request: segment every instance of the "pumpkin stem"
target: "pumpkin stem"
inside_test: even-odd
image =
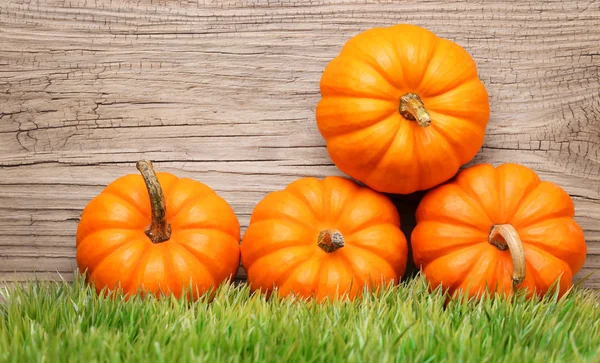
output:
[[[399,111],[402,116],[407,119],[412,121],[416,121],[420,127],[425,127],[430,126],[431,118],[422,101],[418,95],[414,93],[408,93],[401,97],[400,102]]]
[[[521,240],[515,228],[509,224],[501,224],[497,225],[494,225],[491,230],[487,241],[502,251],[509,249],[513,264],[513,274],[512,272],[513,288],[514,288],[523,281],[526,275],[526,258]]]
[[[325,230],[321,231],[318,237],[318,246],[327,253],[331,253],[344,246],[344,238],[340,231],[334,229],[332,230]]]
[[[151,223],[145,231],[146,235],[150,238],[153,243],[160,243],[169,240],[171,235],[171,227],[166,218],[166,204],[164,198],[163,192],[151,162],[143,159],[142,161],[138,161],[136,166],[142,175],[147,188],[150,199],[152,219]]]

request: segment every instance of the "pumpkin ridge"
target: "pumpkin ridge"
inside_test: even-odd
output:
[[[185,180],[190,178],[180,178],[171,188],[168,195],[165,195],[165,201],[167,205],[167,210],[169,215],[173,219],[186,207],[193,202],[199,202],[204,201],[204,199],[210,196],[217,195],[216,192],[208,192],[205,190],[201,191],[197,191],[196,193],[189,195],[183,203],[176,209],[169,211],[171,204],[170,206],[169,200],[171,199],[172,195],[177,189],[177,183]]]
[[[383,116],[373,118],[369,120],[368,124],[364,124],[356,127],[351,130],[341,132],[333,133],[327,132],[327,136],[320,128],[321,133],[328,138],[332,138],[346,136],[357,132],[361,132],[367,129],[387,120],[392,117],[396,117],[396,111],[394,110],[389,113],[382,114]],[[319,126],[319,123],[316,124]]]
[[[121,200],[126,204],[130,206],[135,210],[143,217],[146,219],[150,219],[150,214],[149,216],[148,211],[144,211],[141,206],[128,199],[123,195],[113,190],[108,190],[106,189],[101,192],[101,195],[110,195],[115,197]]]
[[[496,280],[495,292],[501,293],[503,292],[508,295],[513,292],[512,286],[512,271],[506,268],[505,267],[504,257],[500,257],[495,260],[496,261],[494,269],[493,274]],[[526,272],[529,273],[530,271],[527,260],[526,261]],[[506,277],[509,282],[507,289],[505,283]],[[526,280],[527,278],[530,276],[526,276]],[[500,289],[502,291],[497,291]]]
[[[265,254],[263,254],[257,257],[252,263],[248,264],[247,261],[244,263],[248,265],[248,268],[250,268],[257,264],[262,262],[261,260],[268,258],[266,257],[270,257],[274,254],[280,253],[288,249],[294,249],[301,248],[305,249],[312,248],[312,246],[310,245],[302,245],[304,246],[292,245],[294,246],[290,246],[279,249],[271,253]],[[320,251],[318,247],[315,242],[314,249]],[[309,256],[313,256],[315,252],[313,251]],[[305,261],[309,258],[307,258],[301,261]]]
[[[394,223],[387,222],[383,222],[383,223],[376,219],[368,219],[364,221],[363,222],[363,223],[350,229],[344,234],[345,236],[350,237],[354,234],[360,231],[371,228],[381,225],[386,224],[394,225],[395,227],[399,228],[399,225],[395,225]],[[378,218],[378,215],[373,216]]]
[[[529,278],[534,281],[533,282],[534,287],[534,291],[528,292],[529,293],[537,293],[538,289],[537,290],[537,286],[546,285],[541,280],[539,275],[539,271],[533,267],[533,266],[530,261],[526,259],[526,269],[528,273],[528,275],[525,279]],[[508,274],[510,277],[510,270]]]
[[[196,203],[201,204],[204,200],[210,196],[213,196],[213,194],[220,198],[216,193],[206,193],[198,192],[197,194],[193,194],[186,199],[179,207],[173,211],[169,212],[170,218],[174,220],[176,216],[191,205]],[[168,199],[165,195],[166,204],[169,204]]]
[[[447,89],[441,90],[443,91],[427,93],[427,95],[422,97],[425,98],[433,98],[445,95],[445,94],[453,91],[464,84],[471,83],[469,82],[477,81],[481,83],[479,76],[476,71],[476,73],[470,77],[465,78],[462,82],[459,82],[453,85]],[[421,87],[421,83],[420,83],[419,88]],[[423,79],[422,78],[421,82],[423,81]]]
[[[332,194],[328,193],[327,187],[324,182],[324,179],[320,180],[319,181],[319,187],[321,195],[322,202],[321,205],[322,210],[320,215],[322,220],[323,219],[328,219],[330,215],[331,209],[331,195]]]
[[[547,255],[552,255],[552,257],[553,257],[566,263],[566,262],[559,258],[546,251],[542,248],[537,245],[537,244],[525,241],[525,240],[522,241],[524,249],[534,250],[535,251],[540,254]]]
[[[140,214],[134,217],[144,221],[144,225],[134,226],[129,223],[119,219],[114,219],[100,220],[96,219],[97,211],[89,212],[90,208],[88,207],[93,203],[98,203],[98,200],[102,200],[106,195],[110,198],[115,198],[123,200],[112,194],[103,195],[102,193],[95,197],[84,209],[82,215],[82,219],[89,214],[93,214],[85,219],[88,220],[88,224],[93,221],[93,227],[88,227],[84,234],[79,234],[78,238],[85,238],[94,233],[104,229],[118,229],[135,231],[146,228],[147,218]],[[134,208],[130,208],[127,206],[131,203],[124,203],[126,204],[119,203],[119,207],[124,207],[129,211],[138,211]],[[78,225],[78,231],[81,226]]]
[[[279,272],[276,278],[274,278],[274,285],[279,286],[283,286],[278,284],[279,281],[284,280],[290,277],[293,272],[301,265],[311,259],[314,258],[317,251],[317,248],[311,253],[306,255],[305,258],[299,258],[291,263],[286,267],[284,267],[284,270]],[[264,255],[254,261],[253,265],[257,263],[265,257],[273,255],[273,253],[268,255]],[[276,252],[277,253],[285,249],[281,249]],[[294,246],[295,249],[298,246]]]
[[[235,243],[239,243],[239,239],[236,239],[236,237],[225,231],[221,229],[214,228],[210,227],[212,228],[179,228],[173,232],[173,234],[177,234],[194,232],[198,232],[198,234],[202,234],[209,231],[216,232],[228,237],[233,241],[235,241]]]
[[[571,217],[559,216],[561,217],[545,218],[540,220],[535,223],[531,223],[530,225],[524,226],[520,226],[519,229],[520,230],[526,231],[532,228],[535,228],[540,224],[548,223],[553,222],[550,224],[561,224],[566,222],[575,224],[577,227],[581,228],[577,222],[572,218]]]
[[[490,262],[488,269],[489,269],[488,274],[491,278],[495,280],[495,283],[492,287],[487,279],[484,288],[486,287],[490,293],[501,293],[504,291],[504,287],[503,282],[499,280],[497,272],[499,259],[495,258]],[[493,251],[495,255],[501,251]],[[509,276],[513,276],[510,273]]]
[[[445,49],[441,48],[443,52],[448,52],[453,47],[458,47],[471,61],[470,65],[475,71],[471,76],[465,78],[460,81],[456,81],[445,89],[441,89],[436,92],[429,92],[426,97],[436,97],[444,94],[453,90],[463,84],[471,81],[474,79],[480,81],[478,73],[476,70],[477,68],[476,62],[474,60],[463,47],[456,43],[448,39],[437,37],[436,40],[435,49],[431,57],[428,61],[425,70],[424,75],[427,74],[430,67],[433,59],[441,49],[440,43],[446,43],[449,48]],[[425,77],[422,77],[417,89],[421,89]],[[459,77],[454,77],[452,78],[456,79]],[[457,50],[456,48],[453,50]]]
[[[495,205],[496,211],[496,216],[501,220],[492,220],[496,224],[507,224],[514,228],[509,222],[507,217],[505,219],[504,210],[506,209],[504,199],[504,195],[506,194],[504,189],[505,185],[502,181],[498,168],[494,168],[494,173],[495,195],[497,204]],[[522,245],[522,239],[521,242]]]
[[[288,215],[282,214],[281,214],[277,216],[270,216],[270,217],[253,221],[253,225],[254,223],[273,222],[282,221],[292,223],[307,230],[314,229],[314,225],[309,225],[306,223],[300,220],[293,218]]]
[[[134,239],[130,242],[112,251],[109,255],[105,256],[102,260],[97,262],[93,269],[88,269],[88,275],[92,281],[95,281],[94,274],[96,273],[100,266],[104,264],[108,259],[108,257],[112,255],[117,252],[121,252],[126,247],[134,243],[137,243],[141,241],[145,242],[144,238]],[[132,265],[129,276],[132,276],[137,270],[142,257],[146,256],[148,252],[150,246],[146,245],[144,246],[142,253],[138,256],[138,260]],[[131,281],[124,280],[123,282],[120,278],[119,280],[122,290],[124,294],[127,292],[128,284]],[[127,274],[123,275],[127,277]]]
[[[124,222],[114,227],[110,225],[101,225],[94,228],[91,228],[87,230],[85,234],[80,235],[79,238],[82,241],[90,236],[95,233],[108,229],[114,230],[135,231],[143,230],[144,227],[135,227],[127,228],[127,226]]]
[[[359,58],[364,64],[370,67],[378,73],[384,81],[385,81],[391,86],[396,89],[401,93],[401,91],[404,87],[391,78],[389,73],[381,67],[379,63],[373,60],[369,54],[365,52],[365,50],[357,46],[355,48],[355,54],[352,55],[358,54],[361,55]],[[393,45],[389,45],[393,48]]]
[[[178,284],[173,284],[174,279],[173,278],[175,274],[171,260],[171,253],[168,246],[168,243],[161,243],[161,247],[166,251],[162,253],[162,257],[165,268],[165,276],[167,280],[167,284],[165,293],[172,293],[172,288],[170,287]],[[181,285],[181,282],[177,283]],[[177,279],[174,280],[177,281]]]
[[[346,255],[346,253],[341,253],[340,258],[345,261],[347,266],[352,273],[352,277],[351,286],[354,284],[359,287],[359,290],[365,286],[365,279],[364,279],[360,277],[360,273],[357,272],[357,267],[353,260],[349,258]],[[349,293],[353,289],[349,289]],[[393,268],[390,269],[394,270]]]
[[[126,233],[135,234],[139,232],[132,229],[115,229],[109,228],[111,229],[102,229],[96,230],[86,236],[82,238],[76,248],[80,248],[86,244],[85,242],[91,239],[92,236],[97,233],[104,232],[108,230],[115,231],[115,232],[122,231],[126,231]],[[101,257],[98,263],[117,249],[122,247],[127,244],[146,237],[145,235],[143,236],[138,236],[131,239],[126,239],[120,244],[115,247],[111,250],[107,252],[104,257]]]
[[[525,224],[522,223],[518,220],[514,221],[514,224],[521,228],[529,227],[538,223],[544,220],[554,219],[563,218],[561,217],[568,218],[574,218],[570,215],[561,215],[560,210],[553,213],[545,214],[542,216],[538,216],[532,219]],[[529,194],[533,193],[537,189],[545,184],[553,184],[551,185],[556,186],[554,183],[546,182],[540,180],[538,184],[533,189],[526,191],[529,193],[524,193],[522,198],[517,206],[515,213],[512,218],[514,218],[523,206],[522,204]],[[530,202],[536,201],[535,199]]]
[[[464,147],[456,142],[452,137],[450,137],[444,128],[439,126],[436,122],[437,116],[433,115],[437,114],[448,117],[452,117],[453,116],[448,116],[442,113],[436,112],[434,110],[432,117],[432,124],[433,130],[439,134],[438,136],[448,143],[448,146],[450,146],[449,150],[453,155],[455,159],[459,165],[463,165],[467,162],[473,158],[465,158],[464,153],[458,151],[463,151]]]
[[[209,274],[213,281],[216,281],[214,274],[213,276],[213,271],[218,271],[222,270],[218,263],[212,260],[213,259],[202,252],[192,248],[186,244],[188,242],[181,242],[179,238],[175,240],[175,241],[178,246],[182,247],[182,249],[188,253],[202,265]]]
[[[316,286],[314,294],[317,296],[321,295],[321,291],[327,288],[326,283],[327,285],[328,279],[323,278],[325,266],[332,260],[323,258],[322,257],[320,266],[318,271],[316,275]],[[331,295],[327,291],[322,295],[326,298]],[[340,293],[339,283],[335,293]],[[346,292],[349,294],[351,291]]]
[[[525,251],[530,250],[532,250],[542,255],[547,256],[556,261],[559,261],[569,268],[569,270],[573,275],[573,272],[570,267],[568,263],[550,252],[546,251],[545,249],[540,247],[538,244],[523,242],[523,246],[525,250]],[[535,271],[539,271],[536,268]]]
[[[353,194],[353,195],[348,197],[347,200],[350,199],[352,200],[346,202],[335,220],[333,220],[333,224],[343,224],[339,222],[347,217],[347,213],[351,213],[356,206],[360,201],[360,195],[363,189],[358,188]],[[349,236],[354,232],[350,231],[349,233],[344,232],[344,236]]]
[[[428,262],[424,263],[424,265],[428,265],[432,263],[439,258],[443,257],[450,254],[457,253],[464,250],[475,247],[480,246],[483,244],[488,244],[488,242],[483,240],[478,242],[468,242],[457,244],[447,246],[437,250],[433,253],[436,257],[430,258]],[[415,254],[413,250],[413,257]]]
[[[458,225],[471,228],[477,230],[477,231],[486,233],[489,232],[487,228],[483,228],[477,223],[470,223],[467,220],[457,219],[453,216],[447,215],[438,215],[434,218],[429,218],[425,219],[421,218],[416,223],[427,221],[432,221],[439,222],[445,224],[451,224]]]
[[[327,185],[328,183],[325,181],[349,185],[353,188],[353,191],[347,195],[344,193],[343,207],[338,209],[336,216],[329,212],[328,215],[329,219],[333,225],[339,224],[339,220],[344,216],[344,214],[350,205],[354,206],[357,202],[359,198],[353,198],[360,190],[356,184],[348,179],[341,177],[333,176],[329,176],[324,178],[322,182],[324,189],[324,195],[329,196],[328,201],[329,209],[331,209],[331,198],[336,187]],[[334,225],[334,229],[337,227]]]
[[[185,283],[183,278],[177,269],[174,268],[173,258],[175,253],[170,246],[171,245],[177,243],[177,239],[172,236],[170,242],[171,243],[167,243],[161,244],[165,247],[163,247],[166,251],[165,257],[167,261],[170,273],[169,272],[168,276],[174,276],[170,280],[170,285],[174,280],[176,285],[180,285],[183,291],[185,287]]]
[[[362,133],[367,132],[367,129],[378,125],[385,122],[391,122],[395,125],[389,128],[394,130],[393,135],[387,136],[388,140],[385,141],[385,145],[381,144],[377,144],[377,147],[372,147],[378,151],[369,157],[369,162],[375,161],[378,165],[389,150],[395,140],[398,131],[401,126],[400,123],[390,119],[397,117],[395,112],[383,120],[375,123],[366,128],[361,129],[350,133],[345,133],[342,135],[338,135],[331,137],[326,140],[326,144],[329,150],[332,143],[338,139],[342,139],[347,138],[349,134]],[[347,169],[354,168],[354,162],[351,161],[347,162],[343,160],[337,160],[333,162],[337,165],[335,166],[343,165],[348,166],[342,169]],[[372,168],[369,173],[365,180],[372,177],[372,175],[377,171],[376,168]],[[353,178],[364,182],[364,180],[360,180],[357,176]]]
[[[501,256],[496,259],[496,264],[494,272],[494,276],[497,281],[496,291],[498,292],[498,288],[501,288],[503,293],[509,296],[513,295],[516,291],[514,281],[512,277],[514,268],[512,258],[508,255],[508,251],[501,251],[497,250],[498,256]],[[526,274],[524,279],[520,283],[516,285],[516,289],[522,290],[524,284],[526,285],[529,281],[534,281],[534,284],[537,284],[537,270],[534,274],[533,269],[526,257],[525,259],[525,268]]]
[[[424,75],[426,71],[429,66],[437,48],[439,37],[432,32],[427,29],[423,28],[421,29],[426,31],[424,32],[430,33],[432,42],[430,45],[434,49],[428,53],[428,59],[422,62],[427,65],[426,66],[423,73],[420,77],[419,84],[421,83]],[[410,69],[407,71],[405,63],[406,57],[401,55],[399,52],[399,48],[394,43],[395,39],[392,39],[390,44],[392,44],[392,48],[394,51],[396,58],[402,69],[402,74],[404,75],[412,73]],[[416,90],[418,85],[413,85],[407,84],[407,88],[411,88]],[[387,29],[391,29],[395,27],[393,26]],[[388,37],[392,34],[388,33]],[[386,41],[391,41],[387,38]],[[397,28],[400,25],[396,25]]]
[[[249,251],[245,253],[246,257],[245,262],[250,265],[251,265],[258,260],[263,257],[265,257],[278,252],[284,249],[303,246],[305,247],[309,247],[313,244],[307,242],[300,245],[301,240],[289,240],[282,243],[278,243],[274,245],[273,244],[269,244],[265,247],[260,248],[259,252],[255,252],[248,256]]]
[[[535,268],[533,263],[532,263],[535,259],[528,260],[528,265],[529,271],[534,271],[533,276],[535,280],[535,292],[543,294],[547,292],[549,288],[553,289],[557,287],[556,284],[559,277],[562,281],[567,273],[571,275],[571,279],[568,281],[572,281],[573,273],[568,263],[557,257],[540,249],[530,245],[531,246],[524,246],[527,255],[528,249],[531,252],[540,254],[545,256],[549,260],[551,264],[559,264],[563,271],[552,283],[548,284],[543,279],[543,274],[536,268]],[[544,288],[540,290],[539,286],[544,286]]]
[[[326,95],[322,98],[335,97],[339,97],[341,96],[349,98],[359,98],[370,99],[391,102],[396,100],[390,97],[386,97],[379,95],[374,95],[374,94],[357,89],[346,89],[334,88],[335,96],[330,96]],[[326,85],[321,87],[330,88],[330,87]],[[322,92],[326,92],[323,89]]]
[[[327,262],[327,260],[323,261],[323,259],[321,259],[318,270],[315,276],[315,282],[314,295],[317,296],[319,295],[319,291],[321,286],[322,275],[324,267]]]
[[[108,229],[115,230],[120,230],[137,231],[142,230],[143,233],[143,227],[135,227],[127,228],[127,224],[119,221],[115,221],[116,222],[121,222],[117,226],[113,226],[109,224],[102,225],[96,226],[98,227],[88,229],[85,234],[81,235],[79,238],[84,239],[95,233]],[[109,221],[109,222],[113,222],[113,221]]]
[[[472,255],[467,266],[462,269],[461,273],[457,276],[453,276],[454,281],[452,285],[448,286],[449,285],[444,284],[444,288],[453,291],[464,281],[465,277],[470,273],[473,266],[478,260],[479,254],[478,254],[468,250],[482,249],[488,245],[486,241],[486,244],[476,245],[467,247],[453,252],[447,255],[440,256],[432,260],[421,268],[427,276],[429,274],[425,271],[438,260],[443,258],[452,259],[457,256],[464,253],[471,253]],[[437,288],[437,285],[432,287]]]
[[[107,260],[109,257],[118,252],[122,252],[122,250],[134,243],[141,242],[139,241],[143,241],[148,237],[143,237],[135,238],[125,242],[125,243],[110,251],[96,261],[94,266],[89,266],[88,269],[88,275],[91,276],[105,260]]]
[[[350,248],[346,249],[346,252],[342,254],[344,258],[348,261],[350,261],[353,266],[358,267],[354,262],[354,260],[348,256],[352,250],[353,249],[357,249],[367,253],[369,253],[381,260],[383,264],[387,265],[391,271],[399,275],[397,270],[389,263],[389,261],[378,253],[372,250],[361,245],[355,244],[348,244]],[[363,283],[364,285],[364,280]]]
[[[314,287],[316,284],[319,276],[319,272],[318,270],[310,284],[309,282],[307,285],[312,286],[312,294],[314,295],[316,292],[316,288]],[[289,283],[294,271],[293,271],[280,283],[276,283],[277,286],[282,287]],[[297,270],[303,267],[303,265],[309,263],[309,262],[313,263],[310,258],[304,261],[303,261],[302,265],[297,266],[296,270]],[[322,264],[321,261],[322,258],[319,258],[319,269]],[[292,289],[290,289],[294,294],[295,296],[296,292]]]
[[[519,200],[515,205],[514,210],[506,212],[509,217],[508,223],[513,224],[513,220],[512,219],[516,213],[519,209],[526,196],[530,194],[534,190],[536,189],[541,182],[542,181],[538,178],[536,183],[532,183],[528,185],[526,190],[519,196]],[[495,168],[498,176],[499,181],[504,181],[502,188],[503,194],[498,194],[502,199],[506,198],[506,189],[505,187],[507,179],[507,174],[500,171],[505,169],[499,167]],[[512,165],[510,164],[503,164],[506,165]],[[502,178],[499,176],[502,175]]]
[[[464,114],[464,110],[453,108],[448,107],[446,108],[439,108],[439,102],[438,98],[450,97],[451,96],[458,97],[451,94],[453,92],[459,92],[461,88],[473,87],[473,84],[480,86],[484,89],[486,88],[478,78],[474,78],[458,85],[456,87],[449,90],[443,93],[433,96],[423,97],[429,102],[428,111],[432,111],[460,119],[464,119],[473,122],[472,120],[477,120],[472,115],[468,114]],[[443,105],[448,105],[448,100],[444,101],[446,102],[442,102]],[[432,102],[435,106],[431,107]],[[456,112],[463,112],[463,114],[458,113]],[[471,93],[473,92],[471,89]]]
[[[359,247],[366,250],[370,250],[373,254],[374,253],[378,255],[380,254],[374,252],[375,250],[380,251],[379,249],[371,249],[372,245],[366,245],[359,243],[357,243],[353,237],[356,234],[368,229],[375,228],[379,228],[383,226],[387,225],[391,226],[395,228],[399,228],[399,226],[389,222],[381,222],[383,223],[374,224],[365,228],[360,229],[349,233],[344,234],[346,242],[348,246]]]
[[[481,254],[479,253],[472,258],[471,259],[470,264],[461,272],[460,276],[450,287],[450,289],[454,291],[458,288],[459,288],[463,281],[465,281],[467,277],[471,272],[475,265],[479,262],[481,258]],[[477,247],[481,249],[487,248],[487,244],[483,244],[478,246],[477,245],[472,247],[472,248]],[[463,253],[468,247],[464,249],[462,251]],[[458,252],[456,252],[452,254],[458,254]]]
[[[221,226],[206,226],[202,224],[206,223],[211,221],[202,221],[198,222],[195,222],[178,226],[175,227],[178,231],[201,230],[213,230],[221,232],[224,234],[228,235],[235,239],[235,237],[228,232],[225,228],[221,228]]]
[[[250,219],[250,224],[258,223],[262,221],[283,219],[291,222],[295,222],[297,225],[304,226],[308,229],[314,228],[314,224],[306,223],[284,211],[279,210],[279,208],[272,208],[270,204],[275,203],[271,200],[276,200],[276,205],[284,205],[288,207],[287,199],[293,199],[294,203],[293,208],[295,212],[299,212],[298,208],[301,208],[300,213],[302,216],[308,213],[314,214],[313,211],[307,203],[301,198],[293,194],[286,193],[285,190],[271,191],[256,205],[251,214]],[[273,209],[277,209],[277,213],[272,213]]]
[[[131,278],[127,286],[129,289],[129,285],[133,284],[137,280],[138,289],[137,289],[131,293],[135,294],[139,289],[144,291],[147,289],[144,285],[144,280],[145,270],[153,247],[155,247],[154,245],[150,245],[145,248],[137,262],[136,261],[135,267],[131,270],[135,273],[130,274]],[[125,291],[125,289],[122,290]]]
[[[450,118],[452,119],[452,123],[457,123],[459,122],[471,125],[479,129],[481,128],[481,126],[471,118],[464,117],[460,117],[447,113],[443,111],[439,111],[434,109],[432,109],[427,111],[431,112],[430,113],[432,120],[432,124],[434,118],[439,118],[441,115],[441,117]],[[445,130],[443,135],[447,135]],[[441,128],[436,128],[437,131]]]
[[[413,164],[417,170],[413,175],[412,179],[413,185],[422,185],[422,181],[421,168],[422,163],[418,146],[417,139],[417,132],[412,132],[412,147],[411,154],[413,158]]]
[[[323,211],[319,211],[315,210],[312,204],[304,195],[300,190],[295,189],[286,187],[283,191],[287,192],[288,196],[292,196],[295,198],[303,204],[308,207],[307,209],[312,212],[313,219],[315,216],[316,217],[320,217],[320,213]],[[321,184],[320,180],[319,180],[315,178],[319,184]],[[310,226],[309,228],[314,228],[314,226]],[[322,198],[321,199],[323,200],[323,196],[321,196]]]
[[[230,236],[234,239],[236,239],[236,236],[232,235],[229,231],[220,224],[218,225],[211,225],[207,226],[203,224],[210,222],[212,220],[208,219],[209,220],[197,221],[185,224],[179,225],[172,224],[173,228],[173,231],[178,230],[178,231],[199,230],[215,230],[221,232]],[[239,229],[239,225],[237,228]]]
[[[403,126],[399,121],[396,128],[390,140],[384,148],[382,153],[378,153],[376,158],[377,162],[375,167],[371,168],[371,170],[365,180],[368,180],[372,178],[374,174],[380,170],[380,164],[384,161],[387,154],[393,150],[395,142],[398,136],[399,131]],[[402,121],[408,121],[403,119]]]
[[[459,150],[463,149],[457,146],[452,139],[448,137],[444,132],[440,132],[440,128],[434,127],[432,131],[425,130],[425,132],[431,132],[435,137],[438,144],[444,143],[442,147],[446,153],[452,156],[455,162],[458,166],[458,168],[465,163],[459,155]],[[433,118],[431,122],[434,122]]]
[[[472,190],[467,190],[460,185],[461,184],[456,184],[459,190],[463,192],[465,197],[461,198],[475,210],[477,210],[482,216],[486,216],[487,220],[490,226],[495,224],[493,219],[490,215],[487,209],[479,199],[473,192]],[[486,229],[492,227],[486,226]]]
[[[285,271],[281,272],[279,276],[273,280],[275,285],[280,287],[285,285],[284,284],[292,275],[294,271],[298,269],[302,265],[308,262],[315,257],[315,252],[306,258],[296,263],[291,264]],[[322,261],[324,257],[319,257],[319,262],[323,265]],[[320,276],[318,272],[316,276]]]
[[[475,278],[462,278],[460,284],[453,288],[457,290],[463,289],[462,294],[469,293],[473,286],[479,286],[479,288],[475,294],[475,296],[480,296],[485,290],[486,287],[490,293],[497,291],[498,285],[497,277],[495,274],[497,267],[494,258],[489,258],[488,254],[496,254],[498,250],[485,249],[478,257],[474,259],[475,261],[468,269],[469,275],[475,275]],[[473,274],[473,271],[481,270],[484,266],[486,273],[480,274]],[[492,290],[491,282],[495,282],[494,290]],[[512,271],[509,271],[509,276],[512,276]],[[493,273],[489,273],[491,269],[494,269]],[[495,281],[489,281],[491,280],[497,280]],[[458,294],[458,291],[454,292]]]

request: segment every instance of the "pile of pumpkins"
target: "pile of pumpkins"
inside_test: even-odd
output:
[[[284,190],[272,192],[256,205],[240,247],[240,225],[230,205],[209,187],[197,181],[164,173],[155,173],[149,160],[137,162],[141,175],[126,175],[111,183],[85,207],[77,231],[77,264],[98,292],[120,288],[127,294],[144,293],[181,295],[189,286],[197,297],[236,275],[241,258],[252,290],[304,298],[326,299],[355,298],[365,291],[399,281],[405,272],[409,252],[397,209],[384,193],[405,194],[428,189],[416,212],[417,224],[411,235],[413,258],[433,289],[441,285],[448,293],[478,296],[485,291],[509,296],[519,289],[526,289],[528,296],[543,294],[555,286],[563,295],[572,284],[573,275],[583,267],[587,251],[582,230],[574,220],[574,205],[568,194],[553,183],[541,181],[530,168],[514,164],[473,166],[458,173],[460,167],[471,160],[481,148],[490,112],[487,91],[478,77],[475,62],[462,47],[423,28],[405,24],[365,31],[350,39],[325,69],[320,84],[322,97],[316,109],[316,123],[334,163],[341,171],[362,184],[343,177],[303,178],[288,185]]]

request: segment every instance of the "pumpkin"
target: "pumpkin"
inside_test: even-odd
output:
[[[517,289],[526,289],[528,296],[541,295],[558,290],[559,295],[564,294],[572,284],[572,278],[583,266],[587,251],[582,230],[574,220],[574,205],[568,194],[554,183],[542,181],[530,168],[515,164],[504,164],[495,168],[488,164],[481,164],[464,170],[453,180],[428,192],[418,206],[416,216],[417,224],[411,235],[411,244],[415,265],[420,267],[432,287],[441,286],[455,296],[460,291],[467,297],[479,296],[486,290],[510,297]]]
[[[149,161],[141,161],[136,164],[141,175],[126,175],[109,184],[99,195],[90,201],[83,211],[76,235],[76,259],[80,271],[85,272],[88,282],[93,283],[99,293],[104,289],[107,293],[120,287],[128,297],[139,291],[158,295],[171,293],[178,298],[189,287],[195,299],[235,274],[239,265],[239,247],[240,227],[232,208],[208,186],[187,178],[179,178],[169,173],[155,173]]]
[[[253,209],[249,226],[242,241],[241,251],[242,263],[247,272],[248,281],[252,290],[271,294],[275,288],[282,297],[291,295],[304,299],[354,299],[366,289],[376,290],[383,285],[398,281],[404,273],[407,260],[407,243],[401,230],[399,214],[391,201],[385,196],[343,177],[328,177],[322,180],[311,178],[302,178],[290,184],[283,190],[270,193]]]
[[[402,24],[390,27],[370,29],[351,38],[343,47],[339,55],[328,64],[321,78],[320,87],[322,97],[316,109],[316,120],[318,128],[325,140],[330,157],[342,172],[380,192],[405,194],[433,187],[453,177],[460,167],[475,156],[482,144],[490,110],[486,89],[478,78],[475,62],[466,51],[454,42],[440,38],[428,30],[412,25]]]

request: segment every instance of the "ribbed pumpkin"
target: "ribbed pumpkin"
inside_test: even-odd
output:
[[[491,291],[511,295],[518,289],[528,289],[528,295],[545,294],[559,279],[558,290],[563,295],[572,284],[572,277],[583,267],[587,250],[582,230],[574,220],[574,205],[568,194],[554,183],[541,181],[530,168],[515,164],[504,164],[496,168],[485,163],[463,170],[454,180],[427,193],[417,209],[417,225],[411,236],[411,245],[415,264],[421,268],[433,288],[441,285],[453,294],[461,290],[468,296],[480,295],[487,286]]]
[[[241,250],[243,266],[246,270],[251,289],[269,293],[276,287],[281,296],[295,295],[301,298],[331,299],[354,298],[360,295],[366,286],[374,288],[400,279],[404,272],[407,260],[407,246],[405,238],[399,227],[400,223],[398,212],[392,202],[385,196],[341,177],[328,177],[322,180],[311,178],[302,178],[288,185],[284,190],[270,193],[257,205],[252,214],[250,224],[243,238]]]
[[[317,106],[316,117],[318,128],[325,139],[330,157],[340,170],[378,191],[405,194],[433,187],[451,178],[461,166],[473,158],[482,145],[490,111],[486,89],[478,78],[475,62],[467,52],[454,42],[438,37],[430,31],[416,26],[403,24],[390,27],[367,30],[351,38],[344,46],[339,55],[329,63],[324,72],[320,84],[322,98]]]
[[[158,295],[169,292],[179,297],[184,289],[191,288],[195,298],[234,275],[239,267],[239,244],[240,230],[238,221],[231,207],[209,187],[199,182],[186,178],[179,178],[169,173],[155,173],[150,162],[141,160],[137,166],[142,175],[126,175],[111,183],[85,207],[78,227],[76,259],[80,271],[86,272],[88,281],[94,283],[98,292],[104,288],[111,291],[120,286],[127,295],[135,294],[138,290]]]

